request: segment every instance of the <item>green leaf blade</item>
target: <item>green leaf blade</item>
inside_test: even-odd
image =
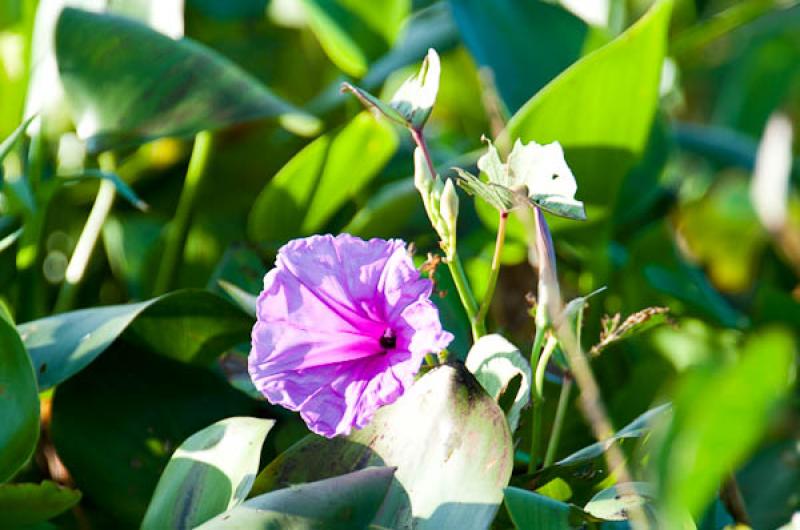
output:
[[[67,8],[62,11],[56,26],[55,47],[60,75],[73,110],[79,135],[87,141],[88,150],[95,153],[139,144],[159,137],[190,135],[203,130],[216,129],[260,118],[278,118],[283,124],[296,125],[295,131],[302,135],[315,128],[316,119],[301,112],[276,96],[251,76],[220,54],[188,39],[174,40],[130,19]]]
[[[0,319],[0,427],[0,483],[10,479],[27,461],[32,455],[39,437],[39,400],[36,379],[30,359],[23,343],[13,325],[4,319]]]
[[[371,467],[359,471],[323,480],[279,490],[256,497],[200,526],[197,530],[245,530],[255,528],[285,528],[295,530],[325,529],[330,530],[352,530],[372,528],[371,524],[382,503],[393,480],[394,469],[387,467]]]
[[[196,433],[183,442],[171,458],[160,479],[142,524],[142,530],[181,530],[185,528],[193,528],[241,503],[247,495],[258,470],[261,447],[275,421],[240,417],[222,420]]]

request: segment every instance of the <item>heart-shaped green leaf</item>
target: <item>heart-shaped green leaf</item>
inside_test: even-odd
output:
[[[188,290],[174,292],[144,302],[84,309],[55,315],[20,325],[19,332],[31,356],[42,391],[67,379],[84,368],[111,345],[126,330],[128,338],[156,352],[186,362],[205,364],[226,349],[238,343],[247,341],[253,321],[237,307],[223,298],[205,291]]]
[[[507,125],[511,139],[534,140],[543,144],[558,141],[566,150],[569,163],[579,180],[582,198],[590,203],[607,203],[615,197],[622,177],[634,160],[644,149],[658,103],[659,83],[666,47],[666,38],[672,5],[672,0],[661,0],[635,24],[613,41],[579,60],[543,88],[518,110]]]
[[[248,220],[248,230],[251,240],[259,242],[282,242],[297,236],[310,234],[320,230],[339,208],[361,190],[376,176],[396,150],[398,143],[397,136],[389,124],[376,120],[367,112],[360,114],[336,134],[327,134],[315,140],[291,159],[265,187],[256,200]]]
[[[262,444],[275,421],[241,417],[235,417],[222,420],[190,436],[173,454],[159,481],[141,526],[142,530],[181,530],[198,526],[211,518],[240,504],[247,496],[257,473]]]
[[[60,76],[71,105],[79,135],[86,140],[90,153],[139,144],[158,137],[189,135],[203,130],[220,128],[260,118],[277,118],[285,128],[303,134],[313,134],[319,127],[318,119],[301,112],[276,96],[254,78],[218,53],[188,39],[174,40],[130,19],[67,8],[61,13],[56,27],[55,46]]]
[[[344,475],[274,491],[254,498],[200,526],[196,530],[245,530],[259,528],[302,530],[357,530],[377,527],[370,524],[381,506],[394,476],[394,469],[387,467],[371,467]]]
[[[232,387],[223,379],[205,368],[186,364],[136,348],[124,340],[118,340],[91,365],[57,387],[52,404],[52,440],[59,455],[88,502],[112,516],[123,527],[139,526],[161,476],[175,448],[193,434],[217,421],[235,416],[256,416],[264,407]],[[191,510],[192,502],[182,498],[183,506]],[[245,455],[230,453],[228,457],[232,460]],[[186,489],[199,494],[199,488],[192,489],[189,481]],[[259,455],[258,447],[253,447],[252,453]],[[218,493],[228,495],[221,486]]]
[[[0,483],[9,479],[26,463],[34,451],[39,435],[39,400],[36,379],[28,354],[14,326],[3,318],[0,318]]]
[[[401,399],[377,412],[371,424],[347,437],[329,439],[309,435],[273,461],[259,476],[253,492],[271,491],[292,484],[317,480],[372,465],[397,466],[396,477],[376,518],[376,524],[389,528],[402,527],[411,523],[412,516],[417,529],[440,529],[483,528],[489,526],[502,500],[502,491],[511,474],[511,437],[503,412],[462,364],[437,367],[418,380]]]
[[[30,525],[46,521],[68,510],[80,501],[82,495],[79,491],[63,487],[51,481],[45,481],[39,484],[25,483],[0,485],[0,528],[13,528],[17,525]]]

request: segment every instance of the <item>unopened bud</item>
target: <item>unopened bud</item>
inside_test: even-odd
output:
[[[414,178],[414,182],[415,186],[423,196],[425,201],[433,188],[434,178],[431,172],[424,154],[420,148],[416,148],[414,152],[414,165],[415,169]]]
[[[457,220],[459,209],[459,199],[453,183],[452,179],[447,179],[443,186],[439,200],[439,209],[441,224],[438,231],[446,252],[449,256],[455,253],[456,245],[456,232]]]
[[[440,200],[440,213],[451,233],[455,233],[456,223],[459,211],[459,199],[452,179],[447,179],[444,185]]]
[[[541,209],[534,208],[536,227],[535,241],[537,253],[539,278],[538,283],[536,321],[537,326],[547,327],[561,314],[562,304],[556,269],[555,253],[549,229]]]

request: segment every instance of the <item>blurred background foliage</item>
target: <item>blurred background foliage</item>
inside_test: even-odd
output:
[[[429,46],[442,55],[442,87],[426,130],[435,163],[446,176],[454,165],[471,168],[483,148],[481,136],[497,137],[507,126],[513,139],[563,142],[589,217],[585,224],[551,218],[564,296],[568,299],[607,286],[589,301],[582,338],[587,349],[599,341],[602,315],[627,315],[651,306],[669,307],[669,323],[611,346],[592,361],[615,425],[621,428],[658,402],[674,401],[673,421],[652,440],[625,446],[643,477],[653,471],[666,502],[706,515],[704,528],[719,528],[730,520],[707,493],[734,470],[754,529],[778,529],[800,506],[800,393],[784,388],[796,367],[795,341],[800,330],[800,201],[797,162],[793,165],[788,193],[768,196],[766,209],[788,207],[779,227],[765,225],[752,191],[759,141],[775,111],[800,124],[800,5],[782,0],[680,0],[633,27],[651,1],[414,0],[0,0],[0,138],[7,138],[33,113],[38,115],[4,160],[0,211],[0,300],[4,319],[22,324],[67,309],[145,301],[174,288],[206,288],[229,300],[211,302],[193,290],[115,313],[52,322],[48,339],[34,345],[29,333],[41,333],[41,324],[18,327],[38,374],[42,396],[43,433],[34,457],[15,481],[55,480],[81,489],[82,501],[54,521],[57,528],[119,528],[138,525],[169,455],[183,439],[217,419],[249,413],[279,419],[263,450],[266,462],[306,432],[294,416],[256,401],[244,367],[250,319],[235,307],[258,289],[278,247],[294,236],[345,231],[364,237],[398,237],[414,243],[419,261],[438,248],[411,178],[413,144],[404,132],[365,113],[356,99],[338,93],[345,80],[387,97],[413,72]],[[494,326],[525,351],[534,334],[525,294],[536,291],[523,222],[511,222],[497,296],[489,314]],[[458,244],[471,283],[478,294],[485,291],[497,222],[491,209],[462,194]],[[58,295],[101,180],[118,194],[81,280],[67,297]],[[451,349],[462,359],[468,350],[469,329],[445,270],[436,271],[444,325],[459,336]],[[584,504],[608,480],[596,459],[559,499]],[[570,406],[559,458],[593,442],[576,406]],[[172,275],[158,272],[181,214],[187,235]],[[206,148],[207,164],[184,211],[190,153]],[[45,366],[49,347],[73,352],[81,366]],[[546,382],[546,425],[553,421],[559,378]],[[14,335],[3,331],[6,351],[20,351]],[[50,499],[72,507],[77,499]],[[703,451],[685,456],[688,445]]]

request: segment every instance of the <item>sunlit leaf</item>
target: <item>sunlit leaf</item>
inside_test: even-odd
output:
[[[110,514],[120,527],[139,526],[171,454],[186,438],[215,422],[234,416],[256,416],[263,407],[231,386],[221,377],[204,368],[186,364],[136,348],[124,340],[118,340],[90,366],[58,386],[52,402],[52,439],[59,456],[89,503]],[[190,499],[183,499],[185,508],[193,508]],[[219,487],[217,493],[224,497],[230,494]],[[226,456],[233,460],[238,456],[232,452]],[[257,456],[260,452],[254,447],[252,453]]]
[[[394,404],[380,409],[368,426],[345,437],[328,440],[315,436],[306,437],[271,463],[259,476],[254,487],[256,493],[278,489],[287,485],[317,480],[375,464],[397,466],[396,477],[374,523],[388,528],[403,527],[414,517],[417,528],[446,530],[489,526],[502,499],[502,490],[511,475],[511,438],[503,412],[462,364],[436,367],[418,380],[407,393]]]
[[[142,530],[181,530],[185,528],[193,528],[241,503],[249,492],[258,470],[261,447],[274,421],[242,417],[222,420],[194,434],[182,443],[172,456],[160,479],[142,524]]]
[[[342,71],[355,77],[362,77],[367,71],[371,60],[383,54],[389,49],[389,45],[398,32],[400,25],[409,12],[410,4],[409,0],[376,0],[366,4],[358,1],[308,0],[301,0],[309,25],[329,57]]]
[[[187,290],[168,294],[144,302],[84,309],[55,315],[20,325],[19,331],[33,361],[41,389],[47,389],[67,379],[84,368],[103,352],[124,332],[129,339],[163,355],[187,362],[206,363],[231,346],[248,339],[252,320],[237,307],[218,296],[205,291]]]
[[[657,106],[659,83],[666,46],[666,36],[672,5],[671,0],[661,0],[633,26],[613,41],[579,60],[538,92],[511,119],[507,127],[511,139],[534,140],[543,144],[558,141],[565,148],[568,162],[577,176],[583,199],[589,202],[608,202],[615,197],[622,175],[644,148]]]
[[[742,461],[762,436],[770,415],[780,398],[788,391],[795,357],[797,353],[791,336],[787,333],[772,329],[752,336],[743,347],[738,361],[720,369],[693,372],[680,386],[674,404],[673,420],[665,434],[659,455],[654,463],[660,487],[660,495],[668,521],[674,521],[685,507],[695,516],[699,516],[712,499],[724,477]]]
[[[61,13],[56,28],[56,54],[60,74],[73,111],[79,135],[86,140],[90,153],[133,145],[164,136],[181,136],[262,118],[277,118],[282,125],[298,133],[312,133],[319,127],[316,119],[297,110],[277,97],[255,79],[218,53],[188,39],[176,41],[130,19],[67,8]]]
[[[344,475],[274,491],[254,498],[200,526],[197,530],[226,530],[262,528],[301,530],[323,529],[328,530],[352,530],[377,528],[371,523],[382,504],[393,479],[394,469],[387,467],[371,467]]]
[[[530,364],[522,356],[517,348],[498,333],[481,337],[470,350],[465,361],[465,365],[475,376],[489,395],[499,401],[507,392],[512,390],[510,385],[516,377],[519,383],[513,396],[504,397],[512,404],[506,413],[511,431],[515,431],[518,425],[521,411],[529,402],[532,377]]]
[[[291,238],[319,231],[331,217],[337,211],[376,176],[397,148],[398,141],[395,133],[388,124],[377,120],[367,113],[361,113],[336,134],[331,133],[318,138],[293,157],[264,188],[256,200],[248,220],[248,233],[254,242],[283,242]]]

